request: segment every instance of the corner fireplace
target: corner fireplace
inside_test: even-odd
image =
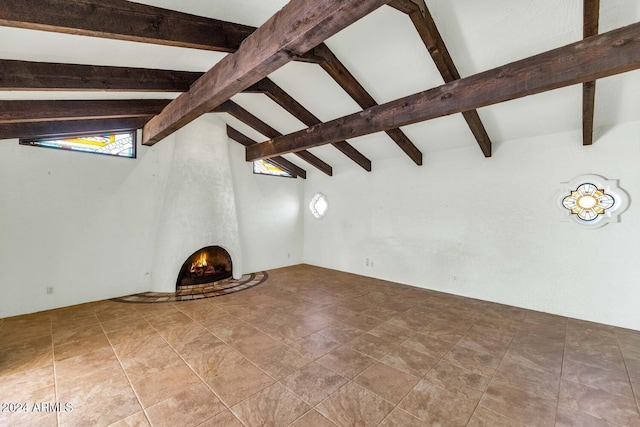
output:
[[[232,262],[229,253],[224,249],[218,246],[208,246],[197,251],[187,258],[180,270],[176,284],[176,289],[183,287],[207,284],[217,282],[232,277]]]

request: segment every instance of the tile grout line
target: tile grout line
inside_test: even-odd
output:
[[[394,409],[396,408],[402,411],[407,413],[418,420],[423,421],[423,420],[412,414],[400,408],[400,405],[406,398],[415,388],[419,384],[423,381],[426,376],[438,365],[451,350],[449,350],[440,357],[434,364],[425,374],[421,376],[419,382],[400,399],[396,405]],[[474,326],[470,326],[451,348],[455,347]],[[415,330],[413,335],[402,342],[399,346],[400,346],[414,336],[422,332],[416,331]],[[384,418],[386,419],[393,411],[392,411]],[[440,387],[433,385],[437,388],[441,388]],[[379,424],[385,420],[383,419]],[[472,413],[470,417],[474,415]],[[464,369],[466,368],[458,367]],[[425,353],[419,352],[423,354]],[[430,334],[424,334],[429,335]]]
[[[341,343],[321,334],[320,335],[327,339],[340,345],[334,349],[311,361],[307,366],[311,364],[311,363],[315,363],[331,372],[336,375],[346,380],[345,384],[339,387],[316,404],[312,406],[307,402],[305,401],[292,390],[285,385],[281,383],[282,380],[276,381],[296,396],[310,407],[309,411],[307,411],[291,423],[290,425],[294,423],[308,413],[315,410],[319,413],[321,413],[315,408],[319,405],[329,398],[329,397],[347,385],[351,382],[358,386],[363,388],[368,392],[380,398],[394,406],[394,410],[396,405],[382,397],[356,383],[354,380],[356,378],[363,372],[371,366],[373,366],[373,364],[370,365],[361,372],[351,379],[347,378],[336,372],[320,364],[316,361],[325,356],[333,351],[337,349],[348,345],[348,343]],[[348,348],[362,355],[370,358],[379,363],[384,363],[379,360],[372,357],[361,352],[356,349],[349,346]],[[330,324],[319,330],[305,336],[298,338],[302,339],[319,332],[321,330],[341,322],[337,320]],[[299,353],[304,357],[306,357],[299,352],[295,349],[289,346],[289,343],[284,345]],[[367,331],[362,331],[364,332],[360,335],[358,337],[368,333]],[[324,417],[328,420],[333,423],[333,420],[326,417]],[[299,369],[303,369],[303,367]]]
[[[634,388],[634,383],[631,379],[631,374],[630,376],[628,365],[627,367],[627,362],[621,347],[620,342],[617,331],[614,331],[618,345],[620,351],[627,376],[634,400],[636,404],[636,408],[638,412],[640,418],[640,395],[636,391],[635,386]]]
[[[407,413],[413,417],[421,421],[421,419],[400,408],[400,405],[404,400],[415,388],[420,382],[424,380],[424,379],[440,362],[448,352],[447,352],[438,359],[434,364],[425,374],[420,377],[418,383],[402,396],[402,397],[395,406],[393,410],[397,409]],[[420,331],[414,330],[412,335],[403,341],[397,347],[401,347],[403,343],[408,341],[416,335],[420,334]],[[381,424],[393,411],[392,411],[378,424]],[[381,361],[379,362],[396,369],[397,369]],[[453,346],[457,345],[457,343],[463,338],[461,337]],[[423,354],[425,353],[419,352]]]
[[[564,380],[582,387],[590,389],[595,390],[609,394],[619,397],[624,397],[624,396],[604,390],[597,386],[589,384],[582,384],[579,380],[569,379]],[[603,419],[599,416],[587,413],[579,409],[571,408],[577,412],[603,421],[615,426],[621,426],[617,423],[610,420]],[[586,365],[584,366],[590,366],[579,361],[575,363]],[[633,394],[633,388],[630,381],[629,384]],[[622,356],[624,366],[626,371],[626,364]],[[619,343],[617,348],[620,350]],[[616,336],[616,341],[618,341],[617,338],[617,333]],[[564,349],[563,351],[563,359],[564,357]],[[622,354],[621,350],[620,352],[621,356]],[[637,402],[635,406],[638,406]],[[561,380],[562,383],[562,377]]]
[[[244,358],[251,364],[266,375],[273,379],[275,382],[262,388],[251,395],[241,400],[230,406],[225,403],[222,399],[194,369],[183,357],[162,335],[152,324],[151,326],[156,332],[165,342],[178,356],[201,381],[218,399],[223,406],[238,420],[244,425],[246,425],[236,414],[230,407],[236,405],[258,393],[278,382],[277,380],[254,364],[251,360],[247,358],[239,352],[232,346],[216,335],[203,325],[188,314],[181,310],[175,305],[176,309],[187,316],[194,322],[201,326],[214,336],[214,337],[230,347]],[[222,412],[220,412],[205,420],[201,424],[209,421]],[[161,401],[161,402],[171,398],[171,396]],[[246,323],[243,319],[239,320]]]
[[[489,383],[483,392],[466,424],[471,420],[477,411],[481,406],[480,404],[486,392],[491,386],[497,373],[501,366],[507,353],[511,347],[516,337],[522,328],[522,324],[523,325],[526,318],[526,312],[519,325],[517,330],[514,334],[510,342],[502,356],[500,362],[496,368],[490,379]],[[506,419],[512,419],[503,414],[498,413],[492,410],[494,412],[505,417]],[[463,336],[460,341],[465,337]]]
[[[558,412],[560,404],[560,399],[562,384],[564,365],[565,356],[567,345],[568,336],[569,322],[568,318],[565,325],[565,337],[563,345],[563,351],[558,386],[557,400],[556,405],[556,409],[554,415],[554,426],[557,422]]]
[[[254,395],[275,384],[280,382],[278,380],[262,369],[258,366],[250,359],[240,352],[230,343],[217,336],[217,335],[199,322],[192,318],[195,321],[206,329],[210,333],[226,345],[227,345],[234,351],[241,355],[248,363],[252,365],[261,372],[275,381],[271,384],[267,385],[249,396],[248,396],[232,405],[230,406],[234,406],[246,400]],[[271,338],[275,340],[275,338],[258,329],[257,328],[241,318],[237,319],[243,323],[250,327],[252,327],[267,335]],[[220,396],[211,389],[208,384],[203,379],[203,381],[228,409],[231,413],[235,414],[231,409],[231,407],[226,405],[222,400]],[[221,376],[220,374],[215,377]],[[288,344],[282,344],[285,346]]]
[[[440,363],[451,350],[449,350],[437,359],[436,363],[433,366],[429,371],[420,377],[420,380],[416,386],[425,379],[428,374]],[[415,386],[410,390],[408,391],[398,403],[395,407],[397,409],[407,413],[413,417],[419,420],[424,421],[419,418],[408,412],[399,407],[404,400],[415,388]],[[524,317],[517,331],[516,331],[502,357],[500,364],[501,364],[503,359],[511,345],[521,327],[524,322]],[[453,344],[452,348],[459,344],[473,327],[476,322],[472,322],[472,326],[470,326],[458,340]],[[480,404],[483,395],[490,385],[490,383],[482,393],[476,405],[467,422],[468,423],[475,413]],[[399,347],[414,336],[423,333],[419,331],[414,331],[413,335],[402,342],[398,347]],[[467,370],[469,369],[451,363],[452,365],[457,367],[461,369]],[[451,393],[451,391],[442,388],[436,385],[433,386],[437,388]],[[471,316],[473,320],[477,321],[477,316]],[[387,364],[379,360],[378,362],[382,363],[386,365]],[[490,380],[493,381],[493,375]],[[383,419],[380,423],[384,422],[384,419]],[[389,413],[385,419],[390,415]],[[495,369],[498,370],[499,366]],[[421,352],[418,353],[426,354]],[[424,335],[429,335],[428,333]],[[430,356],[430,354],[426,355]],[[483,374],[479,374],[483,376]]]
[[[329,399],[332,395],[348,385],[348,384],[352,382],[356,385],[364,389],[363,387],[353,381],[353,380],[365,370],[374,364],[369,365],[361,372],[357,374],[352,378],[347,378],[325,366],[318,363],[318,364],[333,373],[345,379],[346,381],[343,385],[339,387],[316,404],[312,406],[307,403],[312,409],[316,409],[320,404]],[[348,348],[364,356],[372,359],[379,363],[378,360],[371,357],[353,348],[350,347]],[[395,406],[393,403],[388,401],[382,397],[378,395],[367,389],[364,390],[371,393],[378,397]],[[349,343],[345,343],[333,350],[335,350],[342,347],[347,345]],[[329,352],[319,358],[315,359],[312,363],[317,363],[316,360],[320,359],[330,352]],[[295,394],[294,392],[283,385],[288,390]]]
[[[125,369],[120,358],[115,350],[112,342],[103,326],[102,322],[98,316],[94,313],[98,320],[100,326],[108,341],[112,351],[116,358],[121,369],[124,374],[127,381],[137,400],[139,405],[149,425],[153,426],[150,419],[147,414],[146,409],[142,403],[137,391],[134,388],[130,378]],[[148,323],[147,319],[142,316],[143,319]]]
[[[311,408],[317,411],[333,423],[337,425],[332,419],[326,416],[321,412],[316,409],[317,407],[329,399],[331,396],[347,386],[353,380],[346,378],[347,380],[344,384],[331,393]]]
[[[399,399],[397,404],[394,404],[391,402],[394,406],[394,408],[377,424],[379,425],[383,423],[396,409],[404,412],[408,414],[412,417],[418,420],[422,421],[417,417],[400,408],[400,405],[403,401],[414,389],[424,378],[433,368],[429,369],[422,377],[415,377],[419,379],[418,383],[408,391]],[[384,362],[378,359],[378,362],[397,370],[395,367],[388,365]],[[409,340],[413,335],[408,338],[398,345],[399,348],[404,342]],[[375,392],[371,391],[370,392],[386,401],[383,397],[378,395]],[[362,374],[362,372],[353,378],[355,379]],[[439,362],[439,361],[434,364],[434,368]],[[414,335],[418,334],[418,332],[415,332]],[[403,372],[405,371],[400,371]]]
[[[54,394],[55,402],[57,403],[59,398],[58,387],[58,383],[56,367],[55,356],[55,350],[53,334],[53,321],[51,317],[50,318],[51,341],[52,359],[53,376],[54,382]],[[57,411],[56,416],[56,425],[59,427],[61,423],[60,418],[61,413]]]
[[[578,409],[570,408],[579,413],[584,414],[590,417],[598,419],[598,420],[606,422],[612,426],[627,427],[626,425],[622,424],[609,420],[603,418],[598,415],[591,414]],[[613,395],[617,397],[625,397],[618,394],[611,393],[598,387],[591,385],[583,384],[577,381],[573,380],[564,380],[566,381],[582,387]]]

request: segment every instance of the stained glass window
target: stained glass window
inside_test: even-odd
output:
[[[108,133],[78,136],[73,136],[53,138],[24,140],[20,140],[20,144],[25,145],[44,147],[75,151],[109,155],[122,157],[135,158],[136,154],[136,134],[134,130],[130,132]]]
[[[596,174],[589,174],[576,177],[571,182],[560,183],[560,189],[556,196],[557,205],[564,218],[584,228],[596,229],[610,223],[619,222],[621,214],[626,210],[629,204],[629,198],[626,192],[619,187],[618,180],[610,180]]]
[[[615,204],[615,200],[610,194],[606,194],[603,189],[598,189],[596,185],[589,183],[584,183],[579,186],[567,196],[562,201],[563,206],[577,216],[581,221],[594,221],[600,215],[604,214],[606,210],[612,208]]]
[[[253,173],[258,174],[270,175],[274,176],[293,177],[293,175],[272,163],[268,161],[264,160],[253,161]]]

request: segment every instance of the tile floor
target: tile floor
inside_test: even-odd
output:
[[[104,301],[0,320],[0,425],[55,426],[327,426],[640,426],[640,332],[632,331],[429,291],[305,265],[270,271],[266,283],[231,295],[176,303],[134,304]]]

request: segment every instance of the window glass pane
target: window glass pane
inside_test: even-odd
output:
[[[44,147],[109,155],[123,157],[135,158],[136,134],[133,130],[133,132],[108,133],[93,135],[63,137],[55,139],[43,139],[21,140],[19,144]]]
[[[265,160],[259,160],[253,162],[253,172],[256,174],[263,174],[268,175],[290,177],[294,177],[290,173],[284,170],[272,163]]]

